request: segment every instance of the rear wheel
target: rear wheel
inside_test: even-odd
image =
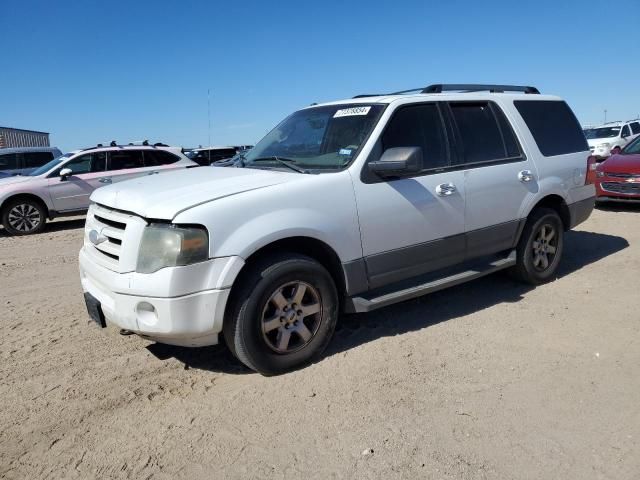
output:
[[[338,314],[338,295],[332,278],[325,268],[312,258],[296,254],[284,255],[279,254],[268,257],[259,262],[240,278],[239,290],[234,293],[224,327],[224,339],[236,357],[250,368],[264,375],[274,375],[296,369],[311,363],[324,351],[334,332]]]
[[[511,271],[515,278],[524,282],[536,285],[548,281],[555,275],[563,250],[563,234],[564,230],[562,221],[556,210],[545,208],[538,208],[531,214],[527,222],[517,247],[517,262]]]
[[[2,223],[8,233],[12,235],[25,235],[37,233],[43,230],[46,222],[46,215],[44,206],[36,200],[28,198],[23,198],[9,201],[2,211]]]

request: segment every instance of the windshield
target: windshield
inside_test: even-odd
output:
[[[318,107],[301,110],[288,117],[269,133],[251,150],[243,158],[243,166],[250,167],[287,169],[281,161],[289,162],[303,170],[333,170],[345,168],[354,158],[368,137],[384,109],[384,105],[374,104],[372,105],[337,105]]]
[[[587,132],[585,132],[586,139],[609,138],[617,137],[620,131],[620,127],[602,127],[598,128],[591,129]]]
[[[29,176],[38,176],[48,172],[50,170],[59,165],[73,155],[72,153],[68,153],[61,156],[55,158],[47,163],[36,169],[26,174]]]
[[[640,154],[640,137],[638,137],[624,148],[622,152],[624,154]]]

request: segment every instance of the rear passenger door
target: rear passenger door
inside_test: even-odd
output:
[[[474,101],[472,102],[450,102],[448,111],[454,133],[456,155],[454,161],[463,171],[466,198],[465,215],[466,259],[471,259],[505,250],[513,247],[518,229],[520,213],[527,198],[537,190],[535,166],[524,154],[520,144],[510,124],[501,108],[493,101]]]

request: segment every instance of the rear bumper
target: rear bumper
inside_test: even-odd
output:
[[[569,228],[571,229],[582,223],[588,219],[592,212],[595,206],[595,196],[587,198],[568,205],[569,212],[570,216],[570,224]]]
[[[98,300],[107,322],[155,341],[182,346],[201,346],[218,344],[218,335],[222,329],[225,308],[230,291],[230,283],[220,278],[233,270],[239,270],[244,262],[238,257],[221,258],[185,267],[166,268],[152,274],[117,273],[93,262],[83,249],[79,257],[81,282],[84,293],[90,294]],[[191,292],[184,292],[185,283],[191,286]],[[210,288],[197,288],[195,284]]]

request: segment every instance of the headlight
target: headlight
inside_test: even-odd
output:
[[[144,230],[139,250],[136,271],[140,273],[152,273],[166,267],[182,266],[208,260],[208,235],[205,229],[201,227],[181,227],[169,224],[149,224]]]

